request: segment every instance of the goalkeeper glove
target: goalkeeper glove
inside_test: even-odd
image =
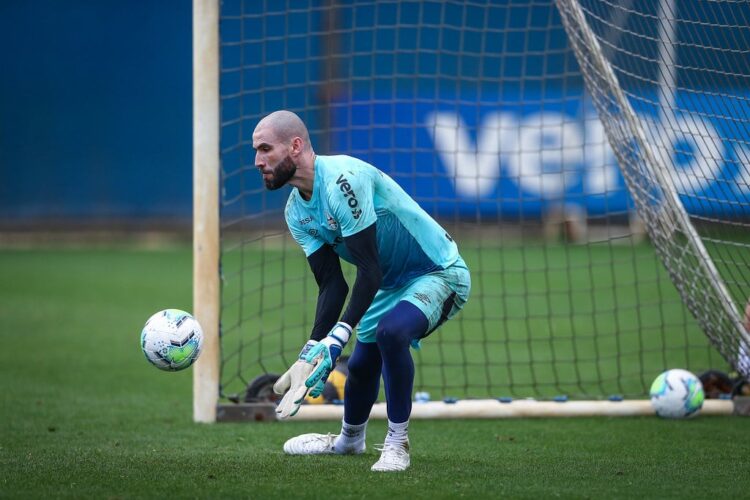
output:
[[[315,366],[314,371],[306,378],[305,385],[308,387],[314,387],[315,391],[321,393],[324,385],[330,373],[335,367],[336,361],[350,337],[353,329],[347,324],[342,322],[338,322],[324,339],[312,347],[305,356],[304,360]]]
[[[310,363],[305,361],[305,357],[312,348],[319,344],[316,340],[309,340],[303,348],[299,355],[298,359],[277,381],[273,387],[274,392],[278,394],[285,394],[277,406],[276,411],[279,418],[284,419],[288,417],[293,416],[297,413],[308,391],[308,387],[305,382],[313,371],[315,367]]]
[[[322,379],[321,379],[309,390],[311,391],[307,394],[312,398],[316,398],[322,395],[325,389],[326,381]]]

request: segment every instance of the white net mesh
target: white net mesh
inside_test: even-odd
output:
[[[750,334],[743,323],[745,305],[750,293],[750,241],[748,233],[750,209],[747,154],[750,135],[750,111],[747,88],[750,76],[748,43],[750,4],[734,2],[698,1],[678,5],[674,1],[613,3],[602,1],[560,1],[559,5],[572,45],[576,52],[584,77],[641,217],[645,220],[650,236],[680,295],[715,346],[746,376],[750,375]]]
[[[294,360],[312,327],[317,289],[302,252],[288,236],[282,219],[287,191],[267,193],[253,164],[252,133],[259,118],[276,109],[291,109],[306,121],[316,153],[355,155],[389,174],[454,235],[472,272],[473,293],[464,311],[427,339],[416,357],[416,390],[430,392],[435,397],[565,396],[599,398],[611,395],[640,396],[663,368],[682,367],[698,372],[710,368],[727,368],[689,314],[649,242],[644,241],[616,158],[631,161],[628,184],[643,184],[641,197],[661,206],[665,190],[640,158],[641,151],[617,110],[610,124],[597,118],[603,103],[618,103],[606,87],[594,95],[594,108],[553,0],[507,1],[310,1],[302,2],[224,1],[221,18],[222,180],[222,395],[241,394],[247,383],[262,373],[279,373]],[[601,28],[627,41],[629,26],[611,16]],[[603,78],[604,65],[584,56],[586,78]],[[744,274],[728,272],[739,285],[728,285],[736,306],[739,302]],[[622,130],[623,147],[609,148],[613,126]],[[653,50],[627,51],[659,59],[657,46]],[[734,217],[729,226],[741,234],[742,217]],[[701,217],[717,218],[707,205],[697,212]],[[644,94],[644,102],[656,102],[656,89]],[[725,267],[739,268],[739,261],[728,257]],[[681,264],[697,267],[692,259]]]

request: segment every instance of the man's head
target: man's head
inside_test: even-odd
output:
[[[302,159],[304,154],[311,152],[309,133],[303,121],[295,114],[289,111],[282,110],[271,113],[262,119],[257,125],[253,134],[253,147],[256,152],[255,165],[262,174],[267,189],[274,190],[283,186],[293,178]]]

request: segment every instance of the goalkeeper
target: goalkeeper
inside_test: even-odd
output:
[[[410,350],[463,307],[469,295],[470,275],[453,239],[389,177],[369,164],[349,156],[317,156],[313,150],[306,126],[298,116],[288,111],[277,111],[263,118],[252,133],[255,162],[267,189],[274,190],[288,184],[293,187],[286,204],[285,217],[291,234],[303,249],[319,288],[315,320],[310,339],[300,352],[299,358],[274,386],[276,392],[284,395],[276,410],[280,418],[294,416],[308,392],[315,397],[322,392],[325,382],[356,326],[358,340],[349,360],[349,375],[345,383],[344,416],[339,435],[305,434],[286,441],[284,451],[289,454],[356,454],[365,452],[365,433],[369,415],[379,393],[381,374],[384,380],[388,419],[388,429],[380,458],[372,467],[372,471],[401,471],[410,466],[408,431],[414,375],[414,366]],[[342,315],[349,288],[344,278],[339,258],[351,263],[358,268],[350,299]]]

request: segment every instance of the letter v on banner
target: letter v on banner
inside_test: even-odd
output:
[[[491,194],[495,189],[499,180],[502,154],[512,154],[517,147],[513,137],[517,132],[516,121],[512,115],[503,113],[489,113],[478,129],[476,145],[471,139],[468,128],[458,113],[451,112],[436,112],[426,115],[425,125],[446,170],[453,180],[457,194],[465,198],[474,199]]]

